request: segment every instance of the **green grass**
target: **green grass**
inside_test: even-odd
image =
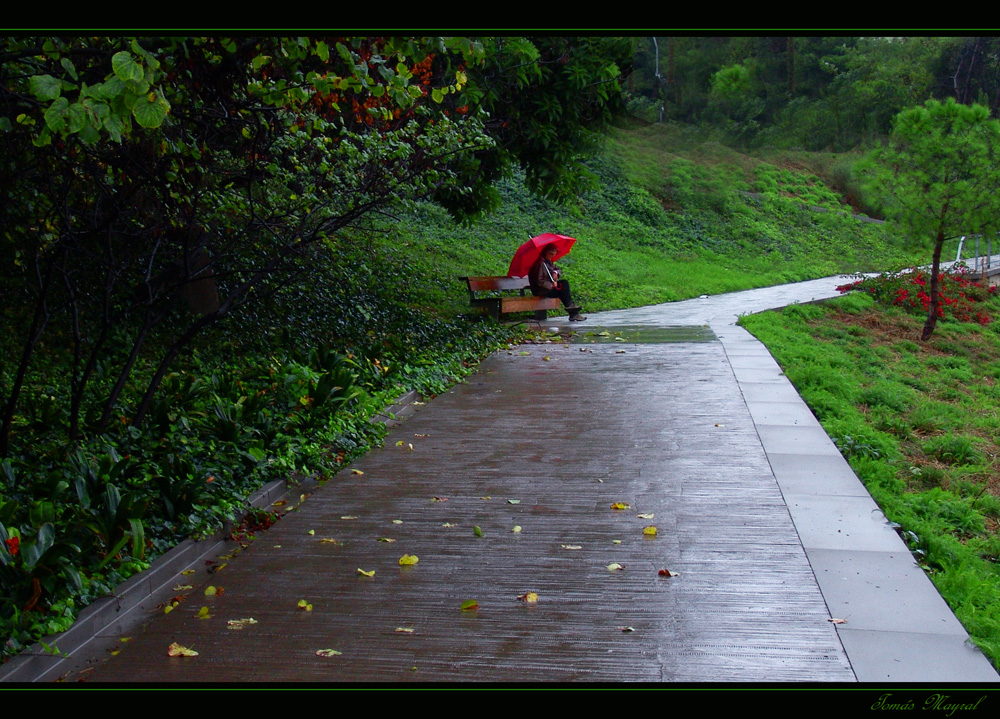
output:
[[[871,298],[858,293],[819,305],[791,308],[742,318],[741,323],[767,346],[891,521],[901,524],[929,575],[976,643],[1000,668],[1000,502],[998,425],[996,369],[1000,360],[1000,326],[942,321],[930,342],[916,342],[922,319],[876,305]],[[1000,308],[1000,300],[990,299],[987,309],[993,314]]]

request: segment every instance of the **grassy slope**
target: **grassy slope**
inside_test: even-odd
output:
[[[374,243],[378,255],[392,265],[413,265],[420,304],[450,314],[467,310],[467,297],[458,278],[467,275],[504,275],[515,248],[532,235],[552,231],[578,238],[574,251],[560,262],[582,305],[592,311],[656,303],[856,271],[890,269],[920,261],[927,253],[902,246],[890,238],[884,226],[851,219],[849,206],[814,173],[835,164],[829,155],[796,156],[764,162],[712,143],[699,143],[672,126],[656,125],[615,130],[591,166],[597,178],[596,189],[572,207],[559,207],[530,195],[514,181],[503,186],[500,211],[473,227],[455,226],[441,209],[421,204],[380,229]],[[825,213],[807,209],[809,205],[841,210]]]

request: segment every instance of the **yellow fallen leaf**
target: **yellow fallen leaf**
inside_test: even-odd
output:
[[[358,519],[358,516],[348,515],[347,515],[339,517],[343,520],[353,520]]]
[[[351,472],[356,475],[362,475],[365,473],[361,470],[357,469],[352,469]]]
[[[176,605],[170,604],[169,604],[164,607],[163,613],[164,611],[164,614],[169,614],[174,609]]]
[[[396,442],[395,446],[402,446],[406,443],[402,440],[400,440]]]
[[[478,499],[485,500],[490,500],[493,498],[490,496],[483,496]]]
[[[523,528],[519,525],[515,525],[512,530],[513,533],[521,533],[522,529]]]
[[[183,646],[175,642],[168,646],[167,655],[172,657],[181,656],[191,657],[198,656],[198,652]]]
[[[534,592],[527,592],[517,597],[518,600],[527,603],[538,603],[538,594]]]
[[[332,649],[320,649],[315,652],[316,655],[322,657],[330,657],[342,655],[342,652]]]
[[[204,596],[215,596],[218,592],[217,587],[209,585],[204,591]]]
[[[399,565],[403,566],[416,564],[419,560],[416,555],[403,554],[398,561]]]
[[[412,634],[415,630],[412,628],[401,627],[397,627],[394,631],[396,633]]]
[[[618,539],[613,539],[612,542],[614,544],[621,544],[622,542],[622,540]]]
[[[459,526],[453,523],[447,522],[442,524],[442,527],[447,528],[448,528]]]
[[[394,524],[401,524],[404,522],[401,520],[397,519],[393,519],[392,522]]]
[[[338,545],[342,543],[338,540],[334,538],[320,538],[318,541],[321,543],[330,543]]]
[[[616,562],[614,562],[606,566],[609,571],[621,571],[625,569],[624,565],[622,565]]]
[[[381,537],[376,540],[380,542],[390,543],[394,543],[396,540],[392,538],[385,537]]]
[[[657,536],[657,528],[651,525],[643,528],[643,534],[647,536]]]
[[[551,359],[551,357],[547,355],[542,358],[544,362],[545,361],[550,361]]]
[[[297,602],[298,608],[302,609],[307,612],[311,612],[314,606],[306,601],[307,600],[302,599]]]
[[[464,601],[461,605],[461,611],[470,611],[478,609],[478,604],[477,600],[473,599],[469,599]]]
[[[131,641],[132,637],[120,637],[118,642],[125,643]]]
[[[192,590],[194,585],[176,585],[172,591],[179,592]]]
[[[189,575],[194,574],[196,570],[192,569],[186,569],[188,570],[184,570],[180,573],[183,575]]]
[[[629,504],[622,502],[615,502],[610,505],[613,510],[624,510],[630,508]]]
[[[307,533],[308,535],[313,536],[315,535],[315,530],[311,529],[307,531]]]
[[[578,550],[582,549],[582,545],[571,545],[564,544],[560,545],[563,549],[570,550]]]
[[[272,506],[283,506],[287,504],[287,500],[279,500],[272,503]]]
[[[367,571],[364,570],[358,567],[357,572],[360,574],[367,577],[374,577],[375,573],[375,570]]]
[[[636,515],[637,518],[648,519],[653,519],[654,517],[654,513],[640,513]]]
[[[211,618],[211,614],[209,613],[209,609],[207,606],[203,606],[199,611],[196,616],[196,618],[201,619],[207,619]]]

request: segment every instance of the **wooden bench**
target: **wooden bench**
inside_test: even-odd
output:
[[[468,287],[471,305],[485,308],[488,313],[499,321],[504,315],[516,312],[534,311],[536,320],[546,320],[547,310],[561,308],[561,302],[559,298],[536,297],[530,293],[530,286],[527,278],[495,277],[465,277]],[[478,298],[477,293],[519,292],[517,295],[502,295]]]

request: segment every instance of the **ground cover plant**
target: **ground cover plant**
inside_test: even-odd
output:
[[[820,305],[798,306],[742,318],[740,323],[764,342],[888,517],[900,526],[899,531],[971,636],[993,662],[1000,667],[1000,413],[1000,323],[986,321],[1000,310],[1000,300],[993,293],[965,291],[970,307],[957,303],[946,305],[932,342],[918,341],[926,312],[921,301],[898,300],[904,291],[921,287],[918,274],[888,276],[866,280],[847,296]],[[957,287],[969,278],[945,281]]]

